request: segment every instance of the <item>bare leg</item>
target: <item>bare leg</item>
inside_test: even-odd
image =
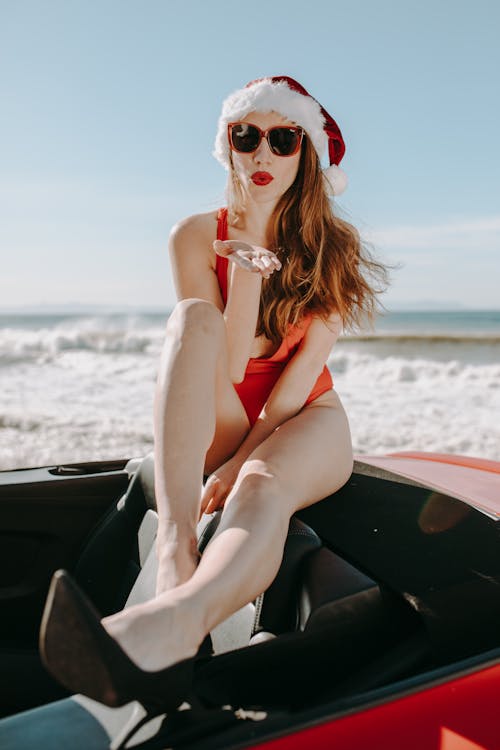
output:
[[[249,427],[246,415],[227,375],[227,356],[224,325],[222,315],[213,305],[202,300],[184,300],[177,305],[168,321],[165,343],[160,362],[154,408],[155,492],[159,517],[158,554],[159,558],[158,593],[188,580],[197,565],[196,528],[199,516],[201,483],[208,449],[220,453],[220,462],[239,446]]]
[[[352,470],[352,452],[349,427],[345,413],[336,392],[326,394],[280,427],[255,450],[242,468],[238,480],[228,498],[217,533],[206,549],[196,573],[182,588],[197,605],[197,610],[203,618],[205,633],[209,631],[235,611],[266,589],[274,579],[281,561],[290,518],[296,510],[318,501],[342,486],[348,479]]]
[[[227,349],[223,317],[214,305],[203,300],[189,299],[178,303],[167,324],[166,338],[160,362],[154,407],[155,457],[155,491],[159,520],[157,545],[159,565],[157,587],[157,594],[180,585],[191,577],[198,561],[196,546],[196,528],[199,514],[202,479],[205,467],[216,468],[238,448],[249,429],[248,418],[228,376]],[[103,620],[103,624],[119,641],[126,631],[147,642],[139,630],[140,622],[133,624],[131,608]],[[180,620],[179,625],[190,646],[201,637],[197,618],[192,618],[193,632]],[[141,606],[141,613],[151,625],[154,621],[154,600]]]
[[[242,468],[238,480],[228,498],[219,529],[207,548],[197,569],[188,581],[151,601],[130,609],[126,628],[115,628],[110,631],[134,660],[145,669],[158,669],[195,653],[205,634],[230,614],[253,599],[271,583],[279,567],[290,516],[296,510],[319,500],[344,484],[353,468],[349,429],[344,411],[336,394],[332,392],[321,397],[279,428],[257,448]]]

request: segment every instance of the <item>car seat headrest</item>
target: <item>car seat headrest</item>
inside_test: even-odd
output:
[[[154,455],[152,451],[144,457],[138,471],[138,481],[140,481],[141,486],[148,508],[155,510],[157,509],[156,503],[154,477]]]

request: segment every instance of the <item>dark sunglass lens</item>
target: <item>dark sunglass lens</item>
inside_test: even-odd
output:
[[[260,134],[257,128],[251,125],[244,123],[235,124],[231,129],[231,139],[233,147],[236,151],[247,153],[254,151],[258,147],[260,139]]]
[[[294,154],[297,151],[301,136],[301,132],[302,131],[283,127],[280,127],[270,130],[269,135],[270,145],[272,150],[276,155],[287,156]]]

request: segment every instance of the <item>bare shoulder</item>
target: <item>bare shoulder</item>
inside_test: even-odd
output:
[[[325,317],[316,314],[312,316],[311,326],[318,330],[325,328],[338,334],[342,331],[343,324],[341,316],[338,312],[334,311]]]
[[[175,224],[171,231],[169,239],[169,246],[170,252],[176,256],[179,254],[199,255],[201,253],[208,253],[210,257],[212,253],[212,244],[216,237],[217,221],[217,212],[211,211],[205,213],[195,214],[185,218]]]
[[[342,331],[342,321],[341,316],[334,311],[325,318],[318,315],[313,315],[304,338],[302,349],[311,354],[316,354],[326,359]]]
[[[213,247],[213,243],[216,237],[217,221],[217,213],[213,211],[207,213],[192,215],[179,222],[173,227],[169,239],[169,252],[173,277],[178,299],[193,298],[200,298],[210,301],[222,310],[223,304],[216,274],[216,255]]]

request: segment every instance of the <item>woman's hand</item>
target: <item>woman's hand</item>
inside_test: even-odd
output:
[[[236,480],[241,467],[242,463],[233,459],[229,459],[211,474],[208,478],[202,492],[201,499],[200,519],[203,513],[211,514],[220,508],[224,507],[225,501]]]
[[[260,274],[267,279],[275,271],[281,269],[282,265],[275,253],[267,249],[244,242],[231,240],[224,241],[216,240],[213,244],[214,249],[217,254],[221,255],[245,270]]]

